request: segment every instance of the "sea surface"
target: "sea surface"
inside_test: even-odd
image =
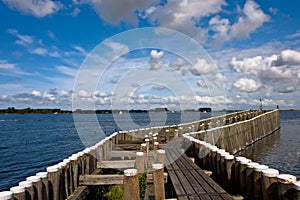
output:
[[[202,113],[192,112],[187,112],[183,113],[153,113],[150,115],[147,113],[100,114],[94,115],[85,114],[77,115],[74,122],[73,115],[67,114],[28,114],[20,115],[16,114],[0,115],[0,191],[7,190],[11,187],[16,185],[27,177],[41,171],[45,171],[46,167],[56,164],[72,154],[82,150],[86,147],[94,145],[95,143],[116,131],[125,130],[154,126],[170,125],[194,121],[224,114],[223,112]],[[277,169],[282,173],[289,173],[295,175],[300,179],[300,151],[299,147],[300,141],[300,112],[281,112],[281,131],[257,143],[252,147],[241,153],[256,161]]]

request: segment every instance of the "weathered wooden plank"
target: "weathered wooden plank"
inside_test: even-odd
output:
[[[122,160],[118,161],[105,161],[97,162],[97,168],[104,169],[111,169],[109,168],[118,169],[126,169],[133,168],[135,164],[135,160]]]
[[[108,174],[104,175],[88,175],[80,176],[79,179],[79,183],[81,186],[102,185],[108,185],[123,184],[123,181],[124,175],[118,174]],[[153,183],[153,175],[151,174],[147,174],[147,183]],[[164,182],[167,183],[167,179],[168,175],[167,173],[164,173]]]
[[[110,151],[108,152],[107,153],[107,157],[108,159],[115,158],[124,158],[126,157],[130,159],[134,159],[136,155],[136,151]]]

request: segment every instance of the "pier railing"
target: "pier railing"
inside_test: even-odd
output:
[[[136,167],[135,159],[137,158],[136,152],[126,151],[121,148],[130,146],[137,151],[143,151],[151,145],[153,150],[163,148],[169,143],[180,138],[185,138],[181,148],[188,150],[188,155],[194,157],[198,164],[202,167],[213,171],[213,176],[229,191],[240,191],[244,196],[257,189],[257,195],[265,199],[269,199],[270,192],[270,186],[276,191],[277,197],[281,195],[292,195],[293,199],[299,197],[300,185],[291,175],[284,175],[280,176],[278,171],[270,170],[264,170],[264,166],[257,165],[248,159],[233,156],[238,152],[257,141],[267,136],[280,128],[279,111],[255,111],[247,110],[193,122],[176,125],[147,128],[136,130],[116,132],[91,147],[87,148],[82,151],[72,155],[68,158],[53,166],[48,167],[45,172],[40,172],[33,176],[29,177],[24,181],[20,182],[18,186],[13,187],[8,191],[0,192],[0,200],[5,199],[15,199],[19,200],[28,199],[58,200],[63,199],[85,199],[93,187],[81,184],[81,177],[85,175],[99,174],[102,168],[117,168],[116,163],[110,160],[116,156],[122,159],[126,157],[130,159],[122,161],[122,166],[128,166],[128,168]],[[117,184],[120,177],[116,177],[115,183],[109,182],[107,184]],[[152,137],[151,144],[146,139]],[[248,192],[248,184],[251,184],[250,188]],[[234,189],[229,187],[234,185]],[[136,148],[135,144],[139,144]]]

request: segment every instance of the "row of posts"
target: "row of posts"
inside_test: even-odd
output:
[[[140,149],[141,151],[136,153],[136,160],[135,167],[137,168],[132,169],[128,169],[124,171],[123,187],[124,187],[124,200],[140,199],[139,188],[139,183],[138,176],[141,174],[152,172],[153,176],[154,196],[155,200],[161,200],[165,199],[164,178],[164,170],[165,154],[165,150],[161,149],[158,149],[159,144],[157,140],[158,134],[154,134],[150,133],[149,135],[145,135],[145,140],[144,138],[145,143],[142,143]],[[150,153],[154,153],[154,158],[151,162],[150,157]],[[151,142],[153,147],[151,152],[150,146]]]
[[[45,172],[40,172],[33,176],[27,177],[25,181],[21,181],[18,185],[11,188],[7,191],[0,192],[0,200],[42,200],[56,200],[67,199],[79,186],[79,176],[82,175],[89,174],[96,169],[96,149],[97,148],[93,147],[72,155],[68,158],[57,164],[53,166],[47,167]]]
[[[134,137],[134,132],[140,132],[136,130],[132,131],[128,131],[116,132],[93,146],[73,155],[56,165],[47,168],[46,172],[40,172],[33,176],[29,177],[24,181],[20,182],[18,186],[10,188],[10,191],[6,191],[0,192],[0,200],[13,199],[19,200],[28,199],[41,199],[45,200],[52,199],[56,200],[68,198],[79,186],[79,175],[91,174],[97,168],[97,160],[105,159],[106,153],[111,149],[113,144],[117,144],[117,143],[121,136],[127,135],[133,139],[138,137]],[[144,131],[155,130],[157,133],[160,129],[160,136],[165,134],[165,141],[168,142],[172,139],[170,135],[178,137],[185,133],[210,128],[214,126],[218,126],[220,122],[228,124],[243,120],[252,118],[260,114],[261,111],[243,111],[238,113],[230,114],[224,116],[207,119],[194,122],[177,125],[144,129],[139,130],[142,132]],[[150,135],[146,139],[153,141],[154,150],[158,149],[160,139],[158,133]],[[145,146],[147,150],[149,144],[145,141],[140,150]]]
[[[185,134],[184,137],[186,141],[186,145],[190,145],[189,153],[195,155],[195,161],[201,168],[213,171],[212,176],[219,184],[223,186],[225,190],[232,194],[239,194],[248,197],[249,199],[262,200],[279,200],[283,199],[296,200],[300,200],[300,183],[295,176],[288,174],[280,174],[278,170],[270,168],[268,166],[253,162],[251,160],[244,157],[236,157],[227,152],[223,149],[219,149],[219,148],[206,142],[196,139],[188,134]]]

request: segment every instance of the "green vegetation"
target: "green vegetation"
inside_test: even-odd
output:
[[[139,180],[140,195],[140,199],[144,200],[143,199],[145,198],[146,189],[147,185],[147,180],[146,173],[142,173],[144,174],[140,174],[138,178]]]
[[[0,114],[32,114],[49,114],[68,113],[72,113],[71,111],[67,111],[59,109],[33,109],[29,107],[24,109],[17,109],[13,107],[9,107],[6,109],[0,109]]]
[[[103,195],[103,199],[112,200],[122,200],[123,198],[124,193],[123,189],[123,185],[114,185],[110,187],[108,192]]]

